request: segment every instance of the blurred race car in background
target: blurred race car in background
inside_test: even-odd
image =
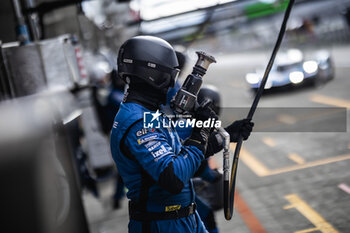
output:
[[[319,86],[334,78],[334,70],[332,60],[330,54],[326,51],[316,51],[310,58],[312,59],[306,59],[306,57],[299,49],[290,49],[285,52],[282,52],[276,57],[274,66],[272,68],[265,86],[265,91],[268,89],[290,89],[296,87],[307,85]],[[263,69],[257,71],[254,73],[247,73],[245,78],[252,91],[256,92],[260,85],[264,73]]]

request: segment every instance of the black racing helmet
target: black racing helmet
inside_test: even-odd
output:
[[[132,80],[127,80],[128,76],[130,79],[137,78],[137,83],[140,83],[141,80],[155,88],[161,90],[167,89],[169,87],[174,85],[179,72],[178,66],[179,66],[175,51],[171,45],[163,39],[151,36],[136,36],[126,41],[120,48],[118,56],[118,73],[123,80],[128,83],[132,82]]]
[[[211,85],[204,85],[200,90],[197,96],[197,99],[198,103],[202,103],[203,101],[208,99],[212,102],[210,106],[214,112],[218,115],[220,114],[221,106],[221,98],[218,90],[215,86]]]

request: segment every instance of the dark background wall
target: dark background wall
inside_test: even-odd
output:
[[[13,41],[16,39],[15,34],[15,24],[11,2],[10,0],[2,0],[0,3],[0,40],[5,43],[8,42]]]

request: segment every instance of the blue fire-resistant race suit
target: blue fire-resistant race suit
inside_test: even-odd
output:
[[[119,111],[115,118],[111,134],[111,151],[120,173],[128,190],[127,197],[131,200],[129,204],[130,215],[129,232],[160,232],[164,233],[168,232],[175,233],[189,232],[202,233],[206,231],[197,211],[184,217],[164,220],[150,220],[139,219],[133,215],[135,209],[140,212],[145,216],[153,216],[153,212],[160,213],[176,213],[184,212],[194,201],[194,193],[191,181],[191,178],[198,168],[201,162],[204,158],[202,151],[195,146],[191,145],[186,146],[182,145],[176,131],[171,128],[164,128],[161,124],[160,128],[145,129],[143,123],[144,112],[151,112],[143,106],[133,103],[122,103]],[[161,115],[158,120],[169,122],[165,115]]]

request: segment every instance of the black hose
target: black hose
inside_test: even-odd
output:
[[[272,67],[274,63],[275,58],[279,49],[285,33],[288,20],[292,7],[294,3],[294,0],[290,0],[284,15],[283,21],[280,29],[278,37],[273,50],[269,61],[265,70],[265,72],[258,90],[249,112],[247,118],[251,120],[254,114],[262,94],[270,72]],[[238,163],[239,156],[243,140],[242,141],[242,136],[240,136],[237,143],[234,154],[230,181],[224,181],[224,212],[226,220],[231,220],[233,213],[234,197],[236,178]]]

